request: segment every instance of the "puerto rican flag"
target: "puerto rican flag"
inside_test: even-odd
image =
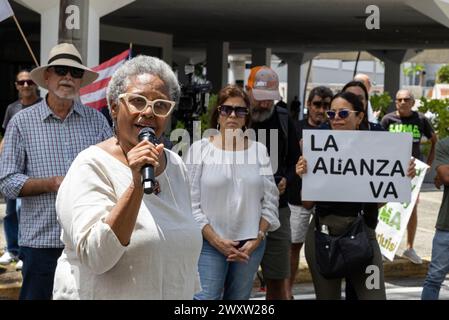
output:
[[[102,108],[107,107],[106,93],[106,89],[111,78],[114,72],[130,58],[131,54],[131,48],[125,51],[105,62],[93,68],[94,71],[99,73],[99,76],[94,83],[88,85],[80,89],[80,98],[83,104],[98,110],[101,111]]]

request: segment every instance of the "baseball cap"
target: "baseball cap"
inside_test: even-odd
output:
[[[279,82],[278,75],[270,67],[264,66],[258,66],[252,68],[249,76],[247,86],[252,90],[253,98],[259,101],[264,100],[280,100],[281,98],[279,91]]]

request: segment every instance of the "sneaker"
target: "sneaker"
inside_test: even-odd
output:
[[[16,260],[16,257],[7,251],[0,257],[0,265],[7,265],[11,263]]]
[[[15,266],[16,270],[17,271],[21,271],[23,266],[23,262],[22,260],[18,260]]]
[[[417,264],[421,264],[423,263],[422,260],[417,254],[413,248],[409,248],[404,251],[403,256],[411,261],[412,263]]]

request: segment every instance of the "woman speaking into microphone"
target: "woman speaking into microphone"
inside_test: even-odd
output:
[[[197,266],[202,243],[201,231],[192,216],[189,184],[184,164],[178,155],[164,148],[163,144],[153,144],[149,138],[139,142],[139,133],[145,128],[152,127],[156,138],[160,138],[164,131],[170,115],[180,95],[180,90],[176,77],[170,67],[163,61],[153,57],[139,56],[127,62],[114,73],[107,90],[107,98],[115,133],[113,137],[80,153],[73,163],[60,188],[56,202],[57,215],[63,230],[62,240],[65,244],[64,252],[58,262],[55,278],[53,299],[192,299],[199,286]],[[151,194],[143,188],[142,168],[151,165],[154,170],[154,187]]]

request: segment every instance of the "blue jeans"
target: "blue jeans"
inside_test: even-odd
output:
[[[248,300],[251,294],[254,278],[264,253],[266,241],[261,242],[257,249],[251,255],[248,263],[240,262],[227,262],[225,256],[211,245],[204,238],[202,249],[199,260],[199,272],[202,291],[194,296],[194,300]],[[241,247],[247,241],[240,241]]]
[[[20,199],[6,199],[6,215],[4,218],[4,229],[6,241],[6,250],[10,253],[15,256],[19,256],[18,233],[18,228],[20,208]]]
[[[20,258],[23,262],[22,275],[23,280],[19,298],[21,300],[50,300],[52,296],[54,280],[54,276],[58,259],[62,253],[63,249],[61,248],[39,248],[21,247],[20,252]]]
[[[421,299],[424,300],[438,300],[439,296],[439,292],[442,284],[446,276],[449,272],[449,231],[443,231],[437,229],[434,236],[433,240],[432,249],[432,255],[431,260],[426,278],[424,283],[423,288]]]

